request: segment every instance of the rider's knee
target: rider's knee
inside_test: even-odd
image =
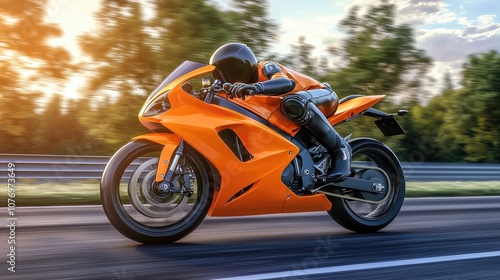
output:
[[[292,94],[284,97],[281,103],[281,109],[283,114],[289,119],[295,123],[300,125],[306,120],[308,115],[307,110],[307,103],[310,101],[299,94]]]
[[[336,111],[338,107],[339,100],[335,92],[330,88],[326,88],[320,89],[310,91],[311,95],[313,96],[312,101],[325,116],[328,117],[332,116]]]

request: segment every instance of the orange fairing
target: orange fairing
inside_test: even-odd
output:
[[[377,103],[385,97],[385,95],[374,95],[372,96],[363,96],[355,98],[339,104],[338,108],[334,116],[333,116],[328,119],[331,124],[335,125],[358,115],[362,113]]]
[[[225,216],[276,213],[282,212],[285,202],[293,197],[293,201],[300,199],[287,188],[281,180],[281,173],[297,154],[300,149],[274,131],[256,121],[222,107],[208,104],[184,94],[175,94],[171,98],[172,108],[161,123],[187,142],[212,163],[221,175],[221,185],[208,214],[214,216]],[[240,161],[221,138],[218,133],[226,129],[230,129],[238,136],[253,158],[247,161]],[[296,203],[286,209],[291,212],[311,210],[326,210],[331,206],[323,195],[308,198],[305,204]]]
[[[175,134],[176,138],[182,139],[211,162],[221,175],[220,188],[214,192],[213,202],[208,214],[212,216],[226,216],[328,210],[332,207],[325,195],[297,196],[285,186],[281,180],[281,174],[286,167],[299,152],[299,148],[278,133],[264,125],[239,113],[214,104],[209,104],[190,95],[182,90],[182,84],[193,77],[210,72],[214,68],[206,66],[185,75],[166,86],[159,94],[169,90],[168,97],[171,106],[169,110],[157,116],[145,117],[140,116],[141,122],[159,122]],[[242,161],[236,156],[222,139],[218,132],[229,129],[235,133],[252,156],[250,160]],[[162,162],[172,154],[173,148],[165,148],[160,160]],[[178,142],[173,137],[165,137],[166,144],[176,147]],[[155,142],[163,142],[157,138]]]

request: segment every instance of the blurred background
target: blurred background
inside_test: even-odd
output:
[[[500,124],[500,7],[497,0],[316,0],[312,1],[290,0],[0,0],[0,165],[5,168],[15,162],[15,188],[4,168],[0,175],[0,180],[15,196],[16,213],[19,217],[16,258],[18,273],[8,279],[214,279],[231,276],[252,275],[241,279],[260,279],[254,274],[283,271],[279,279],[331,279],[335,276],[304,274],[304,270],[328,267],[339,268],[336,279],[500,279],[499,264]],[[244,43],[251,47],[260,60],[272,60],[331,84],[339,96],[384,94],[389,97],[375,107],[390,112],[405,108],[411,113],[398,119],[407,133],[386,139],[369,118],[360,118],[336,128],[343,135],[377,138],[388,144],[404,164],[408,197],[432,197],[406,200],[402,211],[391,226],[377,234],[352,234],[336,225],[326,213],[303,213],[296,215],[208,219],[191,235],[175,244],[162,246],[142,246],[127,239],[114,230],[100,207],[99,179],[110,156],[134,136],[148,132],[138,123],[137,114],[147,96],[168,73],[184,60],[208,63],[209,56],[220,46],[231,41]],[[1,250],[15,231],[2,226]],[[386,266],[396,260],[413,260],[415,265]],[[7,207],[7,192],[0,192],[0,207]],[[87,206],[44,207],[48,205],[79,205]],[[347,271],[353,264],[361,270]],[[455,262],[440,257],[455,256]]]
[[[181,62],[187,60],[207,63],[212,52],[222,44],[232,41],[245,43],[252,48],[260,60],[271,59],[323,81],[329,82],[340,97],[355,94],[386,94],[389,98],[376,107],[385,110],[409,109],[410,115],[399,120],[408,134],[385,139],[369,119],[360,118],[337,129],[344,135],[354,132],[353,137],[367,136],[381,139],[393,148],[402,161],[435,162],[500,162],[500,30],[499,7],[495,1],[326,1],[204,0],[134,1],[130,0],[52,1],[2,0],[0,4],[0,119],[0,153],[76,155],[111,155],[132,137],[146,131],[137,121],[137,114],[148,93],[155,88],[156,84]]]

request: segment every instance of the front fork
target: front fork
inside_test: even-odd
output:
[[[172,149],[171,147],[165,147],[161,155],[159,161],[163,164],[158,164],[157,175],[157,189],[162,193],[174,193],[185,194],[189,197],[193,194],[193,190],[190,184],[185,180],[184,175],[184,170],[180,170],[181,174],[175,173],[178,169],[180,160],[183,155],[184,151],[184,140],[180,140],[179,144],[176,149],[172,159],[169,164],[169,160]],[[179,179],[182,186],[179,186],[173,181]],[[176,178],[176,175],[180,175],[180,177]],[[163,171],[166,169],[166,172]]]
[[[191,195],[193,192],[192,187],[187,185],[188,184],[189,170],[180,170],[184,167],[179,165],[184,155],[185,142],[175,134],[169,133],[150,133],[134,137],[133,140],[138,141],[147,140],[159,144],[163,146],[160,156],[157,169],[154,187],[160,192],[172,192]],[[177,186],[176,181],[178,181],[182,184],[181,188]]]
[[[184,146],[184,142],[185,141],[181,140],[175,152],[174,157],[170,163],[165,175],[164,173],[163,175],[162,171],[158,170],[156,174],[160,174],[160,178],[162,178],[163,179],[161,184],[160,185],[160,189],[162,189],[164,184],[162,183],[171,183],[173,178],[174,178],[175,172],[180,159],[183,153]],[[168,160],[164,160],[167,162],[164,162],[168,164]]]

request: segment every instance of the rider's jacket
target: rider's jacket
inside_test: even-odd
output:
[[[277,95],[287,93],[293,93],[306,90],[324,88],[327,86],[310,77],[285,67],[276,62],[268,61],[264,61],[259,63],[257,68],[258,80],[263,86],[266,95]]]

